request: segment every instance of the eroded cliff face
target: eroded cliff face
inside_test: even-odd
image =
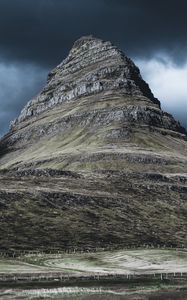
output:
[[[13,126],[20,122],[25,120],[30,117],[38,115],[50,108],[66,102],[75,101],[79,98],[100,93],[100,92],[111,93],[120,90],[122,94],[129,95],[144,95],[159,105],[159,101],[155,99],[148,86],[143,80],[138,69],[131,60],[124,55],[120,50],[109,42],[105,42],[99,39],[91,37],[84,37],[75,42],[75,43],[67,58],[56,68],[49,74],[47,84],[39,96],[29,102],[23,110],[17,120],[12,124]]]
[[[137,245],[149,243],[156,245],[185,245],[187,240],[186,200],[187,186],[187,137],[185,129],[169,114],[161,110],[159,99],[155,98],[146,82],[142,79],[139,70],[125,54],[109,42],[89,36],[76,41],[67,58],[49,74],[47,83],[41,93],[28,103],[19,116],[11,125],[10,131],[0,142],[0,205],[2,209],[0,217],[0,246],[8,247],[33,248],[54,247],[58,248],[73,247],[80,247]],[[44,239],[44,233],[47,229],[47,235]]]

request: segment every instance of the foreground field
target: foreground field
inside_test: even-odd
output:
[[[35,256],[29,255],[24,257],[24,260],[32,266],[41,267],[46,271],[46,268],[65,272],[92,274],[137,274],[168,273],[187,272],[187,252],[183,251],[169,250],[149,249],[147,250],[136,250],[110,251],[94,253],[82,253],[50,255],[41,255]]]
[[[95,253],[51,254],[29,254],[12,259],[0,259],[0,299],[15,300],[19,299],[27,300],[31,299],[86,300],[97,300],[101,299],[112,300],[148,300],[187,299],[187,252],[183,250],[143,249],[135,250],[103,251]]]
[[[67,287],[43,289],[8,289],[0,290],[0,298],[4,300],[36,300],[43,299],[50,300],[54,299],[59,300],[187,300],[187,292],[184,288],[180,287],[162,286],[144,286],[140,287],[136,286],[128,288],[128,287],[119,286],[97,287]]]
[[[56,272],[60,272],[66,274],[79,274],[84,275],[101,274],[146,274],[169,273],[183,273],[187,272],[187,252],[183,250],[144,249],[146,250],[140,249],[136,250],[105,251],[94,253],[52,254],[38,254],[32,255],[32,254],[21,256],[16,259],[0,259],[0,274],[15,273]]]

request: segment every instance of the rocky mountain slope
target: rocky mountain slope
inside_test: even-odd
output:
[[[119,247],[145,244],[183,246],[187,244],[187,134],[184,128],[169,114],[161,110],[159,99],[155,98],[146,82],[142,79],[139,70],[125,54],[109,42],[89,36],[76,41],[67,58],[49,74],[47,83],[42,92],[27,104],[17,119],[12,123],[9,133],[0,140],[0,248],[39,249],[47,249],[109,247]]]

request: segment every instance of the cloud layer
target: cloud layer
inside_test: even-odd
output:
[[[145,0],[45,0],[0,0],[0,33],[1,39],[0,52],[4,59],[24,61],[23,60],[35,62],[49,66],[56,65],[64,56],[68,51],[74,40],[83,35],[92,33],[102,38],[110,40],[122,47],[129,55],[146,57],[160,50],[165,50],[179,62],[183,60],[186,56],[187,44],[186,34],[187,22],[186,14],[187,8],[187,4],[186,0],[159,0],[155,1]]]

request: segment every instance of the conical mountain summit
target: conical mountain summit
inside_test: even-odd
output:
[[[142,78],[139,70],[131,60],[124,53],[111,43],[103,41],[92,36],[85,36],[76,41],[67,58],[48,75],[47,84],[39,94],[26,105],[17,119],[12,122],[10,132],[0,140],[0,168],[1,172],[0,195],[1,214],[0,219],[0,246],[6,248],[33,249],[50,248],[61,249],[68,248],[119,247],[145,244],[182,246],[186,245],[187,229],[186,222],[187,166],[187,132],[170,114],[162,111],[159,100],[155,98],[148,85]]]
[[[23,110],[21,114],[15,123],[22,121],[34,115],[42,113],[47,109],[66,102],[72,101],[76,101],[78,98],[100,93],[109,94],[112,92],[121,92],[121,94],[147,97],[155,103],[159,105],[159,101],[155,99],[148,86],[141,78],[139,71],[132,61],[128,58],[116,47],[109,42],[104,42],[101,40],[91,37],[84,37],[75,42],[75,43],[67,58],[56,68],[49,74],[47,85],[39,96],[35,99],[29,102],[27,106]]]

